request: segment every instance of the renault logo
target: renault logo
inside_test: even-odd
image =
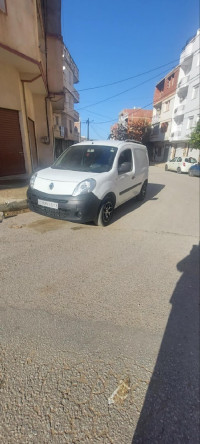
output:
[[[49,186],[49,187],[51,191],[54,187],[54,184],[52,182]]]

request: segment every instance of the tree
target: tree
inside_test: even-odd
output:
[[[150,125],[148,120],[140,119],[134,120],[136,121],[131,122],[128,128],[128,137],[129,139],[133,139],[143,143],[143,144],[147,144],[149,141],[149,139],[151,131],[151,125]]]
[[[192,132],[190,138],[190,143],[193,148],[198,149],[200,150],[200,121],[198,122],[197,123],[196,127]]]
[[[128,138],[127,133],[127,129],[124,125],[120,124],[118,124],[112,128],[111,133],[109,137],[110,138],[116,140],[126,140]]]

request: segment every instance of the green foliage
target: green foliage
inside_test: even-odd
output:
[[[197,123],[196,127],[192,132],[190,138],[190,144],[192,147],[200,150],[200,121],[198,122]]]

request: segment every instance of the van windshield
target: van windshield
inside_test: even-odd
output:
[[[109,171],[112,167],[115,156],[117,151],[116,147],[109,146],[95,145],[72,146],[71,147],[62,153],[62,154],[55,162],[50,168],[57,169],[68,170],[100,173]]]

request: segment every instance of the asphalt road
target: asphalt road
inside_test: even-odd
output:
[[[82,225],[49,219],[30,212],[4,220],[0,227],[1,363],[0,381],[1,397],[1,443],[89,443],[93,444],[178,443],[199,443],[199,295],[199,179],[165,171],[160,167],[150,167],[150,178],[147,197],[144,203],[129,202],[116,210],[112,224],[107,228],[96,227],[92,224]]]

